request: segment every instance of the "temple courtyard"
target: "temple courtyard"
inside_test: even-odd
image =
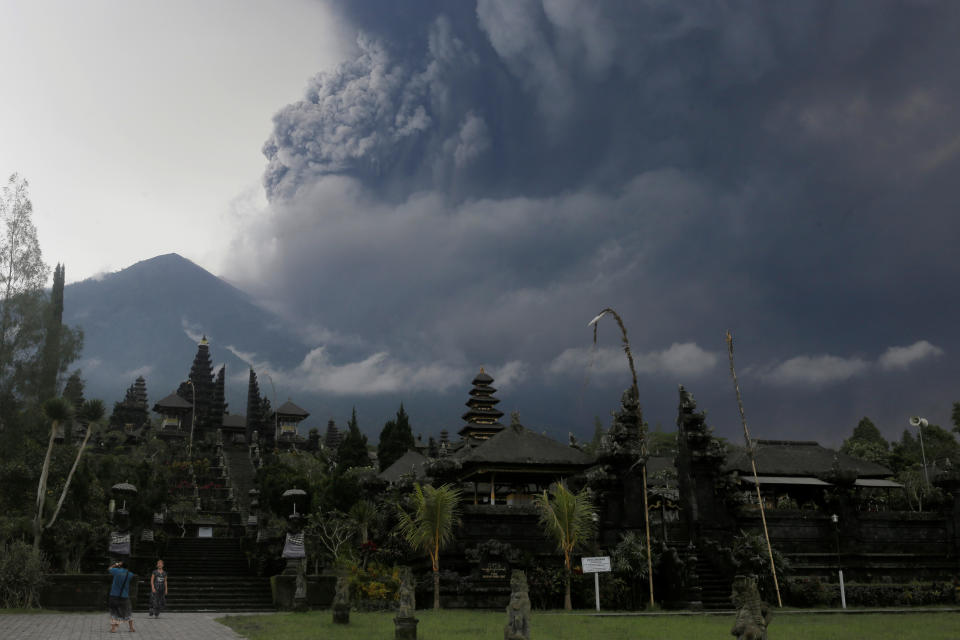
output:
[[[212,612],[169,613],[158,619],[135,615],[136,637],[143,640],[176,638],[180,640],[303,640],[310,638],[369,640],[394,638],[393,613],[351,613],[349,625],[333,625],[329,610],[307,613],[274,613],[263,615],[228,615]],[[780,640],[816,639],[871,640],[922,638],[926,640],[954,640],[960,636],[960,608],[871,610],[788,610],[776,611],[770,629],[771,637]],[[612,640],[645,638],[666,640],[695,637],[710,638],[728,637],[733,617],[732,612],[711,614],[675,612],[651,613],[596,613],[582,611],[573,613],[551,612],[533,612],[530,637],[554,640],[575,640],[597,637]],[[130,634],[124,627],[111,635],[106,613],[0,613],[0,626],[4,640],[89,640]],[[418,611],[419,625],[418,638],[422,640],[469,640],[502,638],[505,614],[494,611]]]

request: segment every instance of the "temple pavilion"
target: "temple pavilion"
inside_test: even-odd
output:
[[[504,414],[495,407],[500,402],[494,395],[493,378],[481,368],[474,380],[466,404],[469,409],[462,417],[466,424],[459,431],[461,440],[448,443],[444,431],[435,457],[411,450],[379,475],[389,482],[396,482],[405,477],[422,480],[428,475],[439,482],[451,482],[461,485],[467,498],[477,505],[518,505],[532,501],[533,496],[541,492],[557,481],[582,472],[595,463],[593,457],[580,450],[522,426],[517,415],[513,414],[510,426],[504,426],[499,421]]]
[[[193,405],[175,392],[154,403],[153,410],[161,416],[160,428],[157,434],[159,438],[186,438],[189,434],[192,417]]]

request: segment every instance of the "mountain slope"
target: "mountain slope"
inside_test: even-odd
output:
[[[256,305],[247,294],[176,254],[167,254],[137,263],[119,272],[69,285],[65,289],[64,323],[81,326],[85,336],[82,360],[78,364],[87,383],[86,397],[101,397],[109,404],[120,399],[138,374],[146,378],[151,404],[174,390],[188,375],[199,335],[207,335],[215,367],[227,364],[227,394],[231,412],[244,413],[248,364],[226,349],[229,345],[245,353],[255,353],[260,361],[267,360],[278,366],[293,366],[304,356],[305,348],[285,327],[278,317]]]

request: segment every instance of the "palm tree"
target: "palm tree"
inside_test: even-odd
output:
[[[565,593],[564,606],[565,610],[572,610],[571,593],[571,556],[574,550],[590,540],[595,533],[594,508],[586,487],[575,494],[568,489],[563,482],[558,482],[550,492],[549,497],[546,491],[535,497],[535,504],[540,516],[540,522],[547,536],[555,540],[560,550],[564,553],[565,565]]]
[[[357,528],[361,538],[361,544],[369,542],[369,530],[377,515],[377,510],[376,506],[373,502],[364,499],[357,502],[351,507],[348,516]]]
[[[440,609],[439,594],[439,551],[453,539],[453,527],[460,522],[459,504],[462,494],[460,489],[447,484],[435,489],[432,485],[421,486],[417,482],[412,495],[414,510],[413,515],[399,508],[399,526],[402,535],[414,550],[427,553],[432,562],[435,610]]]
[[[47,489],[47,482],[54,444],[61,424],[70,418],[72,411],[70,403],[63,398],[58,397],[47,400],[42,407],[44,416],[51,421],[50,436],[48,445],[41,471],[38,487],[36,509],[36,514],[33,525],[33,531],[34,535],[33,548],[35,552],[39,550],[39,544],[43,528],[43,510]]]

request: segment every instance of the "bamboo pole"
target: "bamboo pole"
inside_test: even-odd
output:
[[[643,499],[647,556],[649,595],[649,602],[652,609],[655,605],[652,565],[652,555],[647,488],[647,476],[646,472],[647,452],[646,433],[643,425],[642,414],[640,407],[637,379],[633,358],[625,326],[619,314],[609,307],[602,310],[588,325],[593,327],[593,342],[596,347],[599,320],[606,314],[612,315],[620,328],[624,351],[627,357],[631,376],[631,391],[636,401],[635,413],[640,444],[640,459]]]
[[[748,429],[740,391],[735,371],[733,349],[733,336],[728,330],[726,336],[730,366],[730,370],[734,386],[739,411],[743,427],[746,445],[750,460],[757,494],[764,534],[768,550],[771,571],[777,597],[778,607],[783,607],[782,603],[771,544],[765,514],[765,509],[761,494],[755,459],[755,449]]]

